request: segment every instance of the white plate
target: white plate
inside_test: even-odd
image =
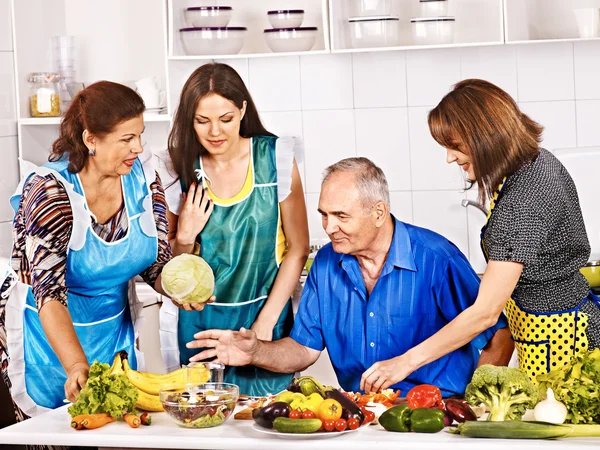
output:
[[[273,435],[278,438],[287,439],[319,439],[330,438],[342,435],[346,433],[350,433],[358,431],[368,426],[370,424],[364,424],[358,428],[354,430],[346,430],[341,432],[337,431],[328,432],[326,431],[319,431],[312,433],[283,433],[273,429],[268,429],[261,427],[255,423],[253,425],[253,429],[259,432],[267,434]],[[302,420],[301,418],[296,420]]]

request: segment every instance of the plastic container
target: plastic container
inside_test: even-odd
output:
[[[28,80],[29,84],[30,108],[30,113],[32,117],[55,117],[60,116],[61,111],[60,86],[60,74],[49,72],[38,72],[31,74]]]
[[[370,16],[389,16],[391,12],[391,0],[347,0],[349,7],[349,15],[361,17]]]
[[[187,55],[206,55],[235,54],[239,53],[243,46],[245,37],[248,29],[244,27],[193,27],[180,29],[183,48]]]
[[[202,6],[200,7],[193,7],[187,8],[184,12],[184,18],[189,27],[226,27],[229,23],[232,16],[233,8],[229,6]]]
[[[229,419],[233,414],[239,395],[239,388],[236,384],[224,383],[209,383],[196,385],[186,384],[166,385],[159,390],[160,401],[166,413],[178,425],[188,428],[207,428],[219,426]]]
[[[317,27],[298,27],[296,28],[282,28],[268,29],[264,30],[265,37],[268,47],[274,52],[293,52],[310,51],[315,44],[317,35]]]
[[[304,10],[299,9],[295,10],[272,10],[267,12],[267,16],[269,21],[273,28],[296,28],[301,26],[304,19]]]
[[[440,17],[448,15],[448,8],[449,0],[419,0],[420,4],[421,13],[421,17]]]
[[[431,17],[429,18],[415,18],[411,19],[411,23],[413,31],[413,36],[415,44],[420,45],[435,45],[450,44],[454,42],[454,33],[455,17]]]
[[[391,16],[375,16],[373,17],[355,17],[349,19],[351,44],[353,48],[370,48],[394,46],[398,45],[399,41],[399,18]]]

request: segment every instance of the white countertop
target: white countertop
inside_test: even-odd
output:
[[[134,430],[121,420],[98,429],[77,431],[70,428],[70,420],[66,405],[58,409],[15,425],[0,430],[0,444],[85,446],[106,447],[185,449],[274,449],[281,450],[282,446],[286,450],[314,448],[341,449],[347,450],[371,448],[384,449],[389,448],[438,450],[452,448],[458,450],[466,449],[491,450],[552,448],[575,449],[600,446],[600,439],[577,438],[555,441],[529,440],[488,440],[468,438],[453,435],[445,431],[435,434],[399,433],[386,432],[379,426],[372,425],[356,431],[321,440],[289,439],[282,439],[252,430],[253,421],[243,421],[231,419],[220,427],[205,429],[187,429],[179,427],[164,413],[152,413],[153,422],[151,426],[141,426]]]

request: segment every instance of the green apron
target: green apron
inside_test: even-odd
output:
[[[242,327],[249,329],[257,318],[275,281],[279,266],[277,258],[280,229],[280,217],[277,188],[275,137],[253,137],[251,144],[251,165],[252,184],[247,193],[243,191],[233,199],[221,204],[214,198],[214,209],[206,225],[196,240],[200,245],[200,254],[210,265],[215,275],[215,290],[216,302],[208,305],[200,312],[179,310],[178,337],[181,364],[188,364],[189,358],[202,350],[186,348],[186,343],[192,341],[195,333],[209,329],[223,329],[238,330]],[[252,366],[239,367],[227,367],[223,381],[238,385],[241,393],[256,396],[277,393],[285,389],[293,375],[272,372]],[[291,301],[287,302],[273,330],[273,341],[289,336],[293,323]],[[205,182],[200,157],[196,164],[199,181]]]

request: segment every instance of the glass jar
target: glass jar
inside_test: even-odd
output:
[[[30,92],[30,112],[32,117],[54,117],[59,116],[61,111],[60,104],[60,88],[59,84],[60,80],[60,75],[56,73],[44,72],[32,73],[29,78]]]

